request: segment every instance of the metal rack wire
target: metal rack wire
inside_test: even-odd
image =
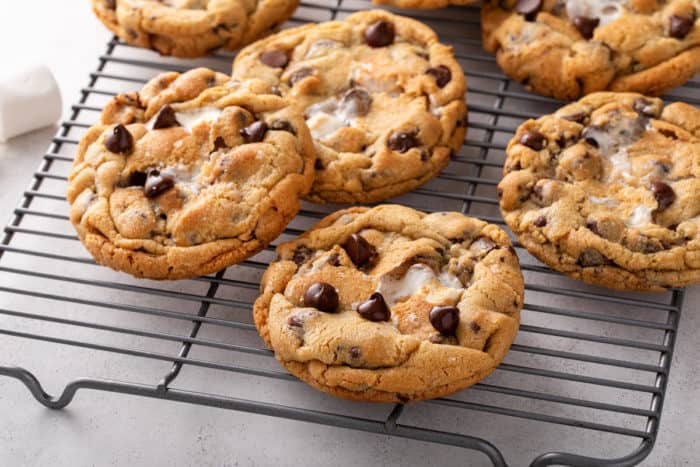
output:
[[[624,294],[591,288],[554,274],[518,248],[525,272],[527,295],[520,335],[503,365],[485,381],[453,397],[412,405],[364,405],[335,400],[311,390],[280,369],[257,335],[249,313],[261,273],[271,259],[274,246],[247,262],[210,276],[173,283],[138,281],[95,265],[79,243],[68,221],[64,192],[75,148],[83,132],[97,119],[103,103],[116,93],[137,88],[158,72],[202,65],[229,72],[232,55],[222,54],[194,61],[171,60],[112,39],[67,120],[63,122],[3,236],[0,246],[0,334],[9,354],[24,357],[0,368],[0,374],[22,381],[40,403],[55,410],[67,406],[79,390],[100,390],[223,408],[479,450],[496,466],[516,465],[636,465],[648,455],[656,440],[683,298],[682,289],[655,295]],[[470,130],[464,146],[441,177],[396,201],[423,210],[457,210],[501,224],[495,187],[499,179],[507,141],[522,120],[556,109],[559,102],[530,94],[498,72],[493,58],[481,52],[478,7],[467,7],[415,13],[438,31],[443,41],[452,43],[469,80]],[[370,6],[368,0],[305,1],[290,24],[339,18]],[[307,204],[279,241],[298,235],[336,207]],[[693,81],[670,96],[696,104],[700,82]],[[58,375],[50,370],[51,360],[59,358],[72,369]],[[45,392],[36,375],[60,388],[56,397]],[[527,443],[516,443],[517,432],[527,435]],[[599,447],[582,453],[584,445]]]

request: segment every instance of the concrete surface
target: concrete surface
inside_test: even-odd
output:
[[[53,412],[39,406],[19,382],[0,377],[0,466],[69,466],[114,465],[143,466],[229,465],[233,466],[302,465],[316,466],[401,465],[431,466],[484,465],[483,457],[456,449],[240,413],[97,392],[82,392],[67,411]],[[16,67],[29,61],[47,63],[56,75],[64,94],[64,103],[74,103],[108,37],[103,27],[92,18],[87,1],[38,0],[31,2],[5,2],[0,20],[0,47],[3,68]],[[656,449],[643,465],[657,467],[695,466],[700,458],[700,407],[699,403],[700,365],[697,352],[700,347],[700,318],[696,309],[700,301],[700,288],[694,287],[688,292],[672,373],[666,408]],[[0,147],[0,222],[4,226],[56,128],[49,128],[14,140]],[[15,348],[5,351],[0,336],[0,365],[20,361],[28,356]],[[538,433],[521,433],[513,438],[525,443],[537,439]],[[62,361],[46,354],[56,373],[60,373]],[[514,465],[525,465],[529,459],[514,460]],[[41,346],[32,352],[41,354]]]

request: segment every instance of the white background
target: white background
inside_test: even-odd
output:
[[[93,392],[81,392],[67,411],[55,412],[42,408],[19,383],[0,377],[0,466],[30,465],[34,466],[145,465],[324,465],[360,466],[365,465],[404,465],[437,466],[478,465],[483,459],[460,450],[322,427],[227,411]],[[87,0],[50,0],[16,1],[3,0],[0,15],[0,66],[5,70],[15,69],[28,62],[46,63],[56,75],[64,96],[64,108],[76,100],[109,36],[104,28],[93,17]],[[700,332],[697,306],[700,302],[700,288],[689,289],[674,363],[670,387],[658,445],[651,456],[643,465],[663,467],[698,465],[700,445],[697,441],[700,430]],[[48,128],[0,145],[0,224],[5,225],[56,129]],[[0,363],[7,363],[12,356],[0,355]]]

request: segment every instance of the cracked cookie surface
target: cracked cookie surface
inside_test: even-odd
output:
[[[454,5],[454,6],[465,5],[474,3],[478,0],[373,0],[373,3],[387,5],[399,8],[412,9],[432,9],[443,8]]]
[[[181,57],[197,57],[205,55],[221,47],[233,50],[252,42],[274,30],[291,16],[299,4],[299,0],[92,0],[93,10],[98,18],[115,34],[128,43],[142,47],[153,49],[164,55],[171,55]]]
[[[259,332],[280,363],[293,374],[321,391],[347,399],[382,402],[404,402],[440,397],[465,388],[484,378],[502,361],[518,331],[524,287],[517,257],[505,232],[498,227],[458,213],[436,213],[428,215],[403,206],[381,205],[374,208],[352,208],[331,214],[297,240],[280,245],[277,250],[279,259],[270,265],[261,282],[261,294],[254,307],[254,317]]]
[[[549,115],[523,124],[509,144],[503,179],[499,185],[500,203],[505,220],[524,246],[534,255],[553,268],[579,280],[609,288],[627,290],[661,290],[700,282],[700,110],[683,103],[675,103],[665,106],[661,100],[631,93],[604,93],[592,94]]]
[[[105,106],[100,123],[90,128],[80,142],[69,180],[67,199],[71,205],[70,219],[83,243],[98,263],[141,277],[156,279],[176,279],[211,273],[252,256],[280,234],[299,209],[299,197],[310,189],[313,176],[313,143],[302,116],[283,99],[273,94],[267,84],[261,81],[235,82],[225,75],[201,68],[183,74],[165,73],[151,80],[141,91],[118,95]]]
[[[316,178],[309,199],[316,202],[359,203],[377,202],[412,190],[434,178],[448,165],[451,154],[461,148],[466,132],[465,76],[450,47],[439,43],[436,34],[422,23],[380,10],[355,13],[342,21],[308,25],[285,31],[257,42],[243,50],[234,61],[233,77],[242,78],[254,77],[264,79],[277,88],[283,96],[291,98],[304,112],[316,144]]]
[[[482,6],[483,39],[486,50],[496,54],[499,66],[511,77],[538,94],[569,100],[597,91],[637,92],[649,95],[659,95],[672,88],[684,84],[700,70],[700,0],[577,0],[501,1],[491,0]]]

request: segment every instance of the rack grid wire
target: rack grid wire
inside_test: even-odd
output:
[[[65,197],[66,179],[80,136],[97,120],[103,104],[116,93],[135,89],[163,70],[183,71],[201,64],[228,73],[233,55],[220,53],[205,59],[183,61],[140,50],[112,38],[69,117],[60,128],[4,234],[0,247],[0,330],[4,346],[25,359],[0,368],[0,374],[22,381],[41,404],[54,409],[66,408],[79,390],[107,391],[235,410],[470,449],[492,465],[552,465],[636,465],[650,453],[657,437],[683,298],[682,289],[660,294],[617,293],[585,286],[548,270],[518,247],[527,283],[521,331],[506,360],[488,379],[452,397],[410,405],[360,404],[336,400],[309,389],[280,369],[257,335],[249,313],[262,272],[273,257],[274,244],[253,259],[210,276],[168,283],[137,280],[96,265],[82,248],[68,221]],[[498,71],[494,58],[482,52],[478,6],[408,13],[430,24],[452,46],[467,75],[470,128],[464,145],[441,177],[396,201],[425,211],[456,210],[501,224],[496,191],[508,139],[523,120],[554,110],[562,103],[531,94]],[[367,0],[306,0],[286,27],[312,21],[338,19],[371,6]],[[300,233],[337,207],[307,204],[276,244]],[[695,80],[666,98],[698,104],[699,81]],[[70,363],[71,374],[55,374],[50,368],[54,358]],[[58,397],[45,392],[46,380],[58,386]],[[595,451],[582,452],[582,446],[598,446]]]

